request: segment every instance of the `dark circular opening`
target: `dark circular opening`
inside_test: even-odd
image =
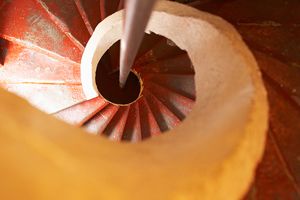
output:
[[[96,73],[96,82],[97,88],[102,97],[106,99],[108,101],[115,104],[122,105],[127,105],[134,102],[139,98],[141,91],[141,83],[139,78],[136,73],[135,73],[131,71],[129,75],[125,86],[122,89],[119,85],[119,71],[109,72],[108,72],[100,66],[98,66]]]

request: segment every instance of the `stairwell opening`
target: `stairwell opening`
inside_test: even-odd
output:
[[[95,79],[97,88],[100,95],[109,102],[116,105],[121,106],[126,106],[131,104],[138,100],[142,92],[143,87],[143,83],[141,77],[136,71],[132,70],[129,75],[125,86],[122,89],[119,85],[119,56],[120,42],[116,42],[111,48],[107,50],[98,63],[96,73]]]
[[[128,77],[126,84],[124,88],[119,87],[119,71],[108,72],[102,67],[103,68],[99,67],[97,68],[96,77],[96,82],[97,88],[101,96],[111,103],[119,105],[128,105],[134,103],[139,97],[141,93],[142,89],[142,82],[139,76],[135,71],[131,71]]]

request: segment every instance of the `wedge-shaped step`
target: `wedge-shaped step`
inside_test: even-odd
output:
[[[13,0],[9,1],[5,1],[4,5],[0,9],[0,28],[0,36],[15,43],[23,45],[38,51],[42,51],[51,54],[55,54],[75,61],[80,62],[83,49],[80,49],[76,43],[68,37],[68,35],[56,24],[42,5],[38,0]]]
[[[84,124],[85,122],[91,118],[103,108],[108,104],[102,97],[97,97],[90,100],[85,101],[74,105],[70,107],[54,113],[54,116],[67,122],[74,125],[80,126]]]
[[[300,80],[299,76],[300,72],[300,67],[295,67],[293,66],[278,60],[260,52],[254,50],[254,54],[261,69],[264,73],[265,74],[271,78],[277,83],[286,91],[288,95],[292,97],[298,104],[300,107]]]
[[[157,97],[181,120],[183,120],[187,115],[191,111],[195,101],[171,90],[163,87],[158,84],[156,84],[151,82],[147,82],[147,84],[145,84],[145,88],[149,90]]]
[[[23,46],[5,40],[6,44],[6,53],[3,58],[4,66],[0,67],[0,82],[5,83],[36,83],[59,84],[80,84],[80,65],[74,62],[64,59],[57,59],[45,54]],[[1,48],[0,53],[1,55]]]
[[[94,6],[96,5],[100,5],[100,0],[74,0],[75,3],[80,14],[90,34],[94,33],[93,32],[93,31],[101,20],[101,17],[100,10],[99,6]]]
[[[142,140],[141,126],[139,110],[139,104],[136,102],[130,106],[130,108],[127,120],[122,138],[124,140],[128,140],[133,142],[137,142]]]
[[[155,118],[145,98],[141,98],[138,102],[139,103],[140,117],[141,129],[142,135],[142,139],[144,139],[153,136],[158,135],[162,132],[161,131]]]
[[[149,73],[157,73],[176,74],[194,74],[194,70],[191,62],[187,54],[183,54],[170,58],[165,59],[155,62],[149,64],[143,65],[138,68],[136,68],[137,71],[144,74],[145,76]]]
[[[300,184],[299,164],[297,161],[300,153],[300,149],[299,147],[300,143],[299,136],[300,125],[299,121],[300,117],[300,107],[290,96],[286,95],[285,91],[273,80],[269,77],[265,75],[264,79],[266,87],[268,90],[270,97],[277,97],[275,98],[270,98],[270,105],[272,109],[270,110],[270,114],[272,117],[270,120],[270,127],[272,136],[277,145],[278,150],[286,163],[286,165],[290,171],[294,176],[293,178],[296,183],[297,180]],[[288,104],[285,102],[289,102]]]
[[[158,84],[173,91],[191,99],[195,99],[195,92],[196,94],[194,75],[192,74],[151,74],[153,75],[148,75],[148,81]]]
[[[180,119],[175,115],[149,91],[145,89],[144,92],[144,94],[150,107],[153,114],[162,132],[167,131],[173,128],[180,123]]]
[[[85,129],[89,132],[95,134],[102,134],[105,129],[112,119],[117,112],[119,108],[119,106],[116,106],[112,104],[109,104],[109,105],[105,107],[99,112],[91,119],[84,124]]]
[[[53,113],[80,102],[84,101],[84,95],[82,92],[82,87],[79,85],[68,85],[46,84],[0,84],[0,86],[8,91],[16,94],[22,97],[28,101],[34,106],[40,109],[45,112],[49,113]]]
[[[103,132],[103,134],[107,136],[112,140],[116,141],[120,141],[122,138],[124,130],[128,115],[130,106],[128,106],[122,107],[124,106],[120,107],[118,111],[108,125]]]
[[[66,0],[37,0],[35,1],[39,2],[48,14],[54,23],[65,33],[67,37],[71,40],[81,49],[83,49],[87,42],[90,36],[90,34],[84,22],[76,5],[74,1]]]

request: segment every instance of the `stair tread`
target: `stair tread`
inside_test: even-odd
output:
[[[145,95],[150,108],[157,121],[161,131],[167,131],[173,128],[180,123],[180,119],[171,111],[156,97],[149,91],[145,89],[144,91],[144,95]]]
[[[103,132],[103,134],[108,136],[111,140],[118,141],[120,141],[122,138],[125,126],[128,116],[130,106],[126,106],[124,107],[120,107],[120,108]]]
[[[171,90],[161,86],[161,85],[150,82],[146,82],[148,83],[143,85],[148,89],[162,102],[178,117],[182,120],[185,118],[188,113],[192,110],[192,106],[194,105],[195,100],[185,97],[185,96],[175,92]]]
[[[35,0],[40,3],[42,7],[43,7],[50,17],[50,18],[66,35],[68,37],[78,46],[83,49],[90,37],[90,33],[89,33],[87,28],[74,1],[66,0]]]
[[[142,135],[142,139],[144,139],[153,136],[158,135],[162,132],[161,131],[155,118],[145,98],[143,97],[137,102],[139,102],[140,116],[141,129]]]
[[[171,58],[168,58],[149,63],[150,64],[141,65],[141,66],[137,68],[137,71],[144,74],[151,73],[171,74],[194,74],[194,69],[190,60],[187,54],[180,54],[182,55],[175,56]]]
[[[6,40],[0,40],[3,41],[3,49],[6,49],[6,54],[3,59],[4,66],[0,67],[0,82],[9,83],[27,83],[68,84],[81,84],[80,75],[80,65],[76,63],[61,59],[54,58],[50,56],[26,47],[10,42]]]
[[[95,134],[102,134],[105,129],[112,119],[117,112],[119,108],[119,106],[116,106],[112,104],[109,104],[105,107],[92,118],[84,124],[84,128],[89,132]]]
[[[78,48],[78,46],[74,44],[58,26],[52,21],[47,13],[36,0],[16,0],[12,1],[6,1],[6,4],[1,8],[0,13],[1,22],[4,22],[10,26],[1,26],[0,35],[6,39],[14,42],[18,42],[28,46],[35,46],[41,48],[77,62],[80,62],[83,49]]]
[[[67,122],[74,125],[80,126],[84,124],[85,122],[91,118],[108,104],[102,97],[95,97],[95,98],[88,100],[86,100],[80,103],[74,105],[70,107],[64,109],[53,114],[54,116]]]
[[[81,102],[85,99],[82,89],[81,85],[71,85],[49,84],[34,84],[30,83],[26,84],[8,84],[0,83],[0,86],[10,92],[17,94],[25,99],[34,106],[38,108],[47,113],[53,113],[75,104]]]
[[[130,106],[130,108],[127,121],[125,126],[123,135],[122,139],[134,142],[137,142],[141,140],[142,139],[141,130],[140,117],[139,110],[139,106],[138,102],[136,102]]]

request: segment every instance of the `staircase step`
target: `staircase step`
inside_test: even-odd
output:
[[[127,107],[120,107],[118,111],[113,118],[106,128],[103,132],[103,134],[108,136],[109,138],[110,139],[114,141],[121,141],[123,134],[126,122],[128,117],[129,109],[130,106],[125,106]]]
[[[140,121],[139,106],[137,102],[130,106],[128,117],[124,131],[122,139],[125,140],[135,142],[141,141],[142,140],[141,127]]]
[[[87,100],[64,109],[53,114],[54,116],[67,122],[74,125],[80,126],[82,125],[91,118],[108,104],[102,97],[96,97],[90,100]]]
[[[84,124],[84,128],[89,132],[95,134],[103,134],[103,132],[114,116],[117,112],[119,108],[119,106],[116,106],[112,104],[110,104],[104,108],[99,112],[92,118]]]
[[[83,48],[79,48],[66,34],[51,18],[49,14],[42,6],[38,0],[11,0],[13,1],[8,1],[1,7],[0,12],[0,17],[1,21],[0,28],[0,36],[8,40],[36,49],[40,48],[46,50],[44,51],[52,52],[61,56],[72,60],[79,63],[81,59]]]
[[[144,94],[147,99],[147,101],[151,110],[157,121],[161,131],[163,131],[161,132],[167,131],[173,128],[180,123],[180,119],[175,115],[149,91],[145,89],[144,92]]]
[[[142,97],[139,101],[140,119],[141,126],[142,138],[143,139],[153,136],[160,135],[161,131],[157,122],[145,98],[146,97]]]

